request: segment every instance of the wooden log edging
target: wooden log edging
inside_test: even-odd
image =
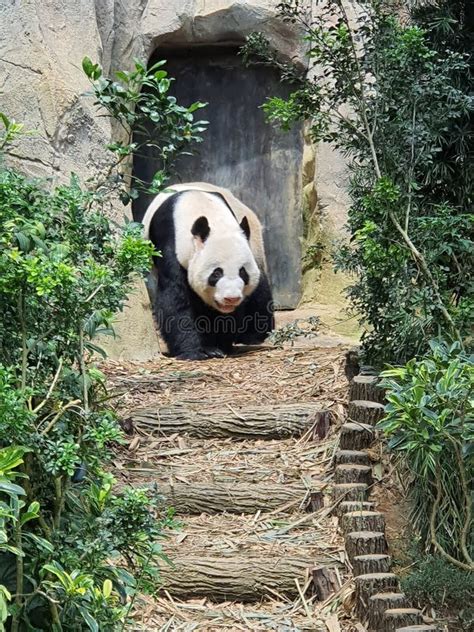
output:
[[[240,514],[253,514],[257,511],[267,512],[279,509],[288,505],[293,506],[295,510],[314,511],[323,504],[322,485],[309,489],[302,484],[268,483],[249,483],[233,482],[229,483],[209,482],[202,483],[198,482],[186,483],[178,481],[170,483],[163,483],[159,486],[160,494],[166,500],[166,506],[172,506],[178,514],[215,514],[224,512]]]
[[[368,632],[439,632],[435,625],[425,625],[420,611],[409,607],[405,595],[399,591],[398,577],[390,571],[391,564],[385,532],[385,516],[376,510],[375,503],[370,500],[372,481],[371,471],[366,467],[371,463],[367,451],[376,437],[376,424],[383,417],[384,391],[379,385],[379,377],[375,375],[357,375],[351,380],[347,421],[341,428],[339,451],[335,454],[335,481],[333,491],[340,528],[344,535],[346,553],[353,569],[356,589],[356,613],[367,628]]]
[[[132,414],[131,419],[133,424],[149,433],[159,435],[185,434],[202,439],[227,437],[240,438],[284,438],[302,435],[316,425],[316,430],[321,417],[316,418],[314,413],[319,411],[324,416],[322,406],[316,403],[306,404],[285,403],[269,406],[247,406],[243,408],[235,408],[205,409],[197,404],[149,407],[135,410]]]

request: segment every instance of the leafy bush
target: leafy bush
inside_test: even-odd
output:
[[[444,343],[430,342],[431,352],[420,360],[412,360],[405,366],[384,371],[382,384],[387,390],[386,416],[379,425],[389,438],[388,448],[399,454],[409,473],[408,487],[412,500],[412,519],[424,542],[454,564],[468,570],[473,570],[474,537],[472,509],[472,483],[474,479],[474,359],[461,352],[459,342],[449,346]]]
[[[469,65],[466,55],[435,38],[440,29],[457,29],[456,16],[430,23],[401,25],[387,3],[376,0],[351,4],[351,19],[342,0],[316,2],[317,12],[312,22],[308,19],[307,2],[298,0],[279,3],[280,16],[304,30],[308,57],[321,70],[308,78],[298,68],[279,60],[262,34],[252,34],[242,52],[247,62],[265,64],[278,68],[283,79],[295,85],[289,99],[271,98],[262,106],[269,119],[287,129],[297,120],[308,119],[313,139],[334,143],[349,159],[351,172],[349,222],[351,244],[341,246],[336,255],[336,267],[354,275],[355,280],[347,293],[367,329],[363,336],[363,350],[367,362],[381,366],[386,361],[402,363],[426,351],[428,339],[439,335],[471,345],[473,300],[472,269],[472,206],[474,191],[469,156],[469,123],[474,104],[469,93]]]
[[[117,189],[125,203],[135,195],[133,188],[125,191],[125,160],[138,146],[121,142],[108,147],[117,158],[104,178],[84,189],[73,174],[69,184],[50,190],[46,186],[0,164],[0,630],[105,631],[123,630],[137,590],[156,584],[157,562],[164,557],[157,541],[164,526],[172,521],[171,515],[159,509],[156,497],[148,490],[124,489],[118,494],[113,493],[113,478],[105,472],[111,444],[123,439],[116,415],[103,404],[107,399],[105,378],[94,362],[94,356],[105,353],[97,344],[97,335],[113,334],[113,316],[123,308],[136,276],[148,271],[154,251],[152,244],[142,239],[140,225],[127,221],[122,227],[108,220],[105,212]],[[164,169],[196,136],[199,126],[193,122],[192,108],[182,108],[167,93],[169,82],[161,65],[148,70],[137,61],[131,73],[117,73],[127,87],[103,77],[100,67],[85,59],[84,68],[94,84],[97,101],[107,107],[110,115],[127,127],[129,136],[146,121],[160,119],[155,135],[143,142],[163,143]],[[21,139],[22,126],[1,114],[0,150]],[[152,185],[157,192],[169,175],[164,170]],[[142,100],[141,92],[145,86],[148,92]]]
[[[412,602],[423,604],[430,604],[439,613],[441,609],[446,608],[453,612],[461,624],[471,625],[474,620],[474,574],[460,569],[452,565],[440,556],[428,555],[415,563],[415,567],[411,569],[409,573],[401,579],[401,587],[403,591]]]
[[[169,77],[164,67],[166,61],[159,61],[148,69],[140,60],[135,60],[133,69],[129,71],[118,71],[114,79],[103,76],[102,68],[87,57],[83,61],[83,70],[91,81],[96,105],[107,112],[109,117],[119,125],[123,138],[107,146],[115,157],[115,161],[109,170],[106,178],[100,182],[101,188],[118,188],[124,205],[138,198],[140,192],[155,194],[159,193],[168,181],[176,160],[182,154],[189,153],[191,145],[202,141],[201,133],[206,130],[208,122],[203,120],[194,121],[194,113],[205,107],[205,103],[195,102],[187,107],[178,104],[175,97],[169,94],[174,79]],[[150,182],[146,182],[135,175],[130,175],[131,167],[129,161],[132,155],[136,157],[146,156],[150,150],[161,167],[154,175]]]

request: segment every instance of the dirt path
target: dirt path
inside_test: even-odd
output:
[[[115,455],[115,473],[120,482],[141,486],[155,485],[176,510],[182,527],[168,533],[163,548],[175,565],[162,565],[162,586],[153,597],[143,597],[136,609],[137,630],[209,631],[220,630],[327,630],[331,632],[353,629],[347,619],[352,593],[345,562],[343,543],[330,510],[331,465],[336,448],[338,426],[342,420],[347,396],[347,382],[344,372],[345,345],[320,347],[317,339],[280,350],[268,345],[230,358],[202,363],[184,363],[164,358],[152,364],[110,363],[105,367],[115,391],[120,391],[119,408],[130,433],[128,446]],[[323,601],[315,593],[312,570],[320,567],[333,569],[333,594]]]

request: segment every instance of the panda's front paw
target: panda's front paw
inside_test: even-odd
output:
[[[199,361],[209,359],[209,357],[204,350],[200,349],[196,349],[181,353],[175,356],[177,360],[194,361]]]
[[[206,353],[209,358],[221,358],[225,357],[225,352],[220,349],[216,347],[207,347],[203,348],[204,353]]]

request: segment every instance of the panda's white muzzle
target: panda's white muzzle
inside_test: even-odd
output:
[[[236,279],[231,279],[224,277],[216,284],[214,296],[214,300],[219,311],[226,313],[231,313],[240,305],[244,298],[243,290],[244,284],[240,278]]]

